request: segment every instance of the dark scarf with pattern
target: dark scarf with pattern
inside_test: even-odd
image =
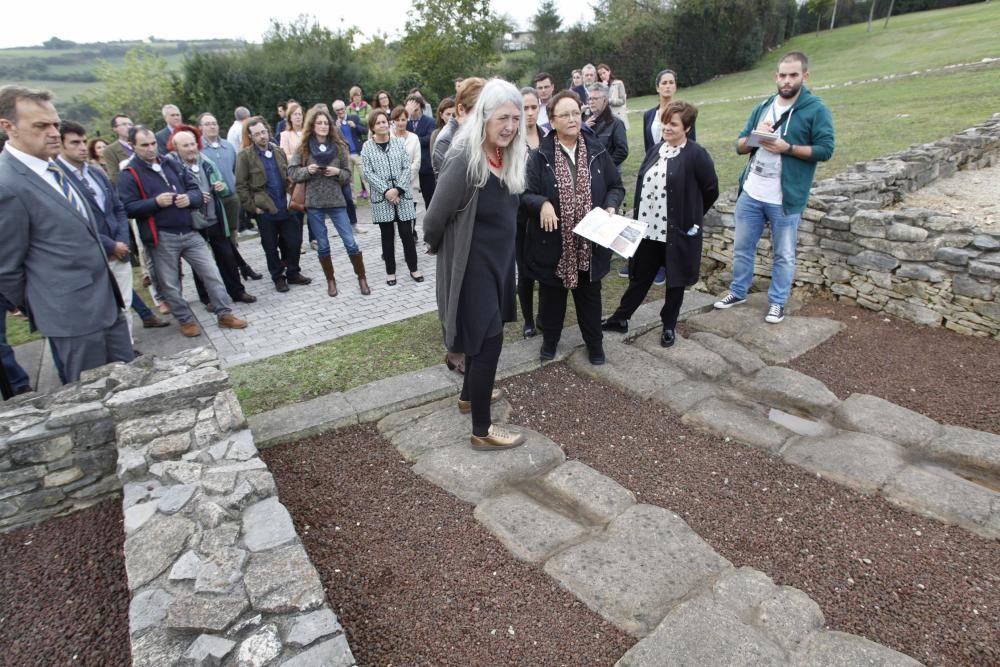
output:
[[[591,176],[589,169],[587,146],[581,135],[577,140],[576,173],[575,188],[569,160],[557,137],[555,143],[555,177],[559,197],[560,213],[559,224],[562,241],[562,252],[557,267],[555,275],[562,279],[564,287],[571,290],[578,286],[579,272],[585,272],[590,270],[592,248],[590,240],[572,233],[576,226],[589,212],[592,207]]]
[[[331,139],[325,144],[326,151],[320,151],[320,145],[315,136],[311,136],[309,142],[309,148],[311,156],[320,167],[328,167],[334,160],[337,154],[337,147],[336,142]]]

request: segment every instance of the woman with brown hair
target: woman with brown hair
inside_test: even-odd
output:
[[[379,90],[376,94],[374,98],[373,110],[376,109],[381,109],[387,113],[391,113],[393,107],[393,103],[391,97],[387,91],[383,90]]]
[[[299,149],[292,154],[288,167],[288,176],[293,182],[305,184],[305,203],[309,227],[318,244],[317,254],[326,278],[329,297],[337,296],[337,291],[325,218],[330,217],[344,245],[359,282],[360,291],[364,295],[370,294],[362,253],[354,239],[343,192],[343,185],[351,181],[349,146],[336,128],[329,112],[314,107],[306,117]]]
[[[106,165],[103,157],[104,149],[109,145],[107,141],[100,137],[94,137],[88,143],[87,149],[89,165],[96,168],[100,168],[106,175],[107,171]]]
[[[304,120],[304,113],[302,108],[297,102],[293,102],[288,105],[286,113],[287,127],[279,134],[279,143],[289,161],[299,148],[302,139]]]
[[[627,101],[627,96],[624,84],[620,79],[614,78],[612,71],[609,65],[602,63],[597,66],[597,71],[598,81],[608,86],[609,90],[608,96],[611,113],[617,118],[621,120],[627,130],[629,126],[626,105]]]
[[[439,103],[436,114],[437,127],[431,135],[430,142],[430,150],[432,154],[437,137],[441,131],[455,115],[455,100],[451,97],[446,97]]]

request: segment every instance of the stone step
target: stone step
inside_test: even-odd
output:
[[[410,423],[398,428],[392,428],[392,422],[386,422],[384,434],[395,448],[409,461],[415,461],[430,450],[450,446],[468,445],[471,432],[471,418],[469,414],[462,414],[457,407],[457,397],[451,397],[414,409],[418,412],[404,411],[410,415]],[[507,400],[499,400],[490,407],[494,423],[505,423],[512,409]],[[424,412],[426,407],[435,407],[435,410],[414,419],[419,412]],[[384,420],[379,422],[381,431]]]
[[[542,505],[522,493],[516,492],[493,498],[488,498],[478,505],[474,512],[476,519],[488,530],[497,537],[516,558],[530,562],[542,562],[562,547],[577,542],[588,533],[587,527],[548,507]]]
[[[686,379],[685,374],[678,368],[655,358],[646,352],[631,345],[627,345],[619,340],[606,339],[604,345],[607,363],[597,366],[591,365],[586,349],[579,350],[568,358],[568,365],[582,375],[592,377],[643,398],[647,397]]]
[[[906,447],[916,447],[941,435],[942,429],[937,422],[916,412],[907,409],[879,397],[863,394],[852,394],[840,404],[833,416],[833,424],[844,429],[868,433],[895,442]]]
[[[765,366],[759,355],[732,339],[723,337],[706,331],[696,331],[689,338],[724,358],[727,362],[744,374],[752,374]]]
[[[719,398],[707,398],[697,404],[682,416],[682,421],[687,424],[760,448],[776,453],[780,452],[785,443],[794,433],[771,421],[765,416],[747,407]]]
[[[640,337],[636,341],[635,346],[662,360],[679,368],[693,379],[701,379],[718,380],[729,374],[730,366],[722,356],[702,346],[694,340],[687,339],[678,334],[674,345],[669,348],[662,347],[660,343],[660,331],[654,331]]]
[[[948,523],[956,524],[987,538],[1000,538],[1000,494],[965,479],[947,470],[930,466],[911,465],[901,470],[886,483],[882,490],[883,495],[893,505]]]
[[[551,495],[559,501],[571,507],[596,524],[606,524],[636,503],[635,495],[612,479],[578,461],[567,461],[538,480],[539,488]]]
[[[598,614],[636,637],[643,637],[653,629],[676,603],[730,566],[677,515],[663,508],[640,504],[631,507],[610,523],[604,533],[590,540],[564,550],[547,561],[544,570]]]
[[[792,369],[774,366],[769,366],[760,370],[751,378],[738,378],[734,383],[748,395],[769,406],[799,411],[817,417],[824,417],[840,404],[840,400],[820,381]]]
[[[843,485],[868,494],[874,494],[894,475],[906,466],[904,451],[899,445],[875,436],[850,432],[842,432],[830,437],[796,437],[791,439],[781,454],[786,461]]]

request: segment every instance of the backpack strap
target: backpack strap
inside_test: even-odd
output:
[[[148,199],[140,178],[134,167],[130,166],[129,165],[128,170],[133,177],[139,189],[140,195],[143,199]],[[148,219],[147,222],[151,230],[154,247],[158,244],[158,234],[155,221],[155,217],[151,215]]]

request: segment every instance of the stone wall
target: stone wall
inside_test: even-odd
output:
[[[828,289],[840,300],[922,324],[944,327],[967,334],[1000,338],[1000,234],[976,231],[971,224],[946,212],[916,208],[893,208],[905,195],[959,170],[984,168],[1000,162],[1000,113],[989,121],[937,142],[921,145],[851,167],[848,171],[815,184],[800,225],[795,286],[800,289]],[[709,291],[724,293],[731,278],[736,190],[726,193],[706,217],[703,274]],[[755,289],[766,288],[771,274],[770,239],[765,237],[758,246],[754,280]]]
[[[16,400],[0,414],[0,489],[7,497],[0,501],[6,528],[39,521],[80,508],[114,492],[123,494],[126,566],[130,596],[129,625],[133,663],[136,667],[168,665],[265,665],[350,667],[355,663],[348,643],[287,511],[278,499],[275,482],[259,455],[239,404],[213,350],[197,348],[161,360],[144,357],[131,364],[112,364],[92,371],[51,397],[34,394]]]

